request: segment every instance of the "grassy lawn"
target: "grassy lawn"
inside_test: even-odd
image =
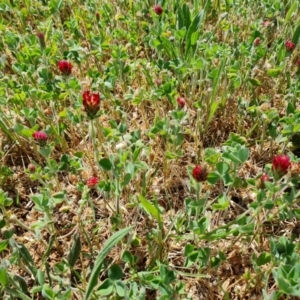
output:
[[[300,33],[299,0],[159,0],[0,0],[0,282],[0,299],[75,299],[148,300],[249,299],[300,299],[300,184]]]

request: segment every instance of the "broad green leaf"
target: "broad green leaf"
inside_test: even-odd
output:
[[[0,253],[6,249],[8,245],[8,240],[2,240],[4,241],[0,241]]]
[[[207,178],[207,180],[210,184],[214,184],[218,182],[221,177],[219,173],[215,172],[211,172],[211,174],[210,172]]]
[[[241,148],[239,151],[238,149],[237,156],[241,163],[242,163],[246,162],[249,156],[249,150],[246,148]]]
[[[15,282],[18,282],[18,284],[24,294],[27,294],[28,293],[28,289],[27,284],[24,278],[18,275],[14,275],[13,279],[14,279]]]
[[[84,298],[84,300],[86,300],[90,299],[92,293],[95,287],[97,286],[98,282],[98,278],[101,268],[102,263],[105,258],[112,248],[122,240],[133,228],[133,226],[129,226],[131,227],[124,228],[113,234],[104,244],[101,250],[96,259],[94,267],[90,276],[90,278],[87,286],[86,291]]]
[[[217,170],[220,174],[221,175],[223,176],[224,175],[228,172],[229,168],[229,165],[225,162],[219,162],[216,164],[216,168]]]
[[[103,281],[103,282],[99,287],[97,293],[97,295],[105,296],[109,296],[113,291],[114,284],[113,281],[108,278]]]
[[[161,222],[161,218],[160,213],[156,207],[149,201],[141,195],[138,196],[142,206],[146,212],[150,214],[151,216],[155,218],[157,222]]]
[[[11,299],[19,299],[19,298],[23,300],[32,300],[32,298],[30,298],[23,293],[15,289],[13,289],[6,287],[6,291],[9,295],[14,296],[16,297]]]
[[[257,79],[253,78],[250,78],[249,81],[253,86],[261,86],[261,82]]]
[[[193,33],[197,32],[200,28],[202,24],[204,17],[204,10],[203,10],[196,15],[188,29],[186,36],[186,58],[188,54],[192,45],[192,37]]]
[[[178,57],[177,52],[174,46],[166,37],[162,36],[161,37],[162,44],[164,48],[164,49],[169,57],[172,59],[174,59]]]
[[[297,46],[297,44],[299,40],[300,34],[300,25],[298,25],[296,29],[292,38],[292,40]]]
[[[259,266],[269,263],[271,260],[271,254],[266,252],[262,252],[257,259],[256,264],[257,262],[258,267]]]
[[[54,299],[55,295],[55,293],[51,287],[47,284],[44,284],[42,290],[42,296],[46,298],[47,299]]]
[[[293,3],[288,11],[286,15],[285,22],[287,23],[289,22],[291,18],[293,13],[298,9],[298,0],[294,0]]]
[[[123,275],[123,273],[122,269],[117,265],[115,264],[111,266],[108,271],[108,277],[112,280],[118,280],[122,279]]]
[[[271,69],[267,70],[267,73],[269,76],[274,78],[279,76],[282,70],[283,69],[277,68],[275,69]]]
[[[99,163],[99,164],[103,170],[104,169],[106,171],[110,171],[112,169],[112,165],[110,160],[108,158],[104,158],[100,160]]]
[[[123,297],[121,298],[124,299],[126,289],[126,285],[121,281],[119,280],[114,283],[116,291],[119,297]]]
[[[4,268],[0,268],[0,283],[4,286],[6,286],[8,282],[7,274],[7,270]]]
[[[75,234],[73,238],[73,243],[69,254],[68,261],[70,266],[73,268],[81,252],[81,245],[80,236],[77,234]]]

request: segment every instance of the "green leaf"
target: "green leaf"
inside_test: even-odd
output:
[[[227,173],[229,169],[229,165],[225,162],[219,162],[216,164],[216,168],[217,170],[220,174],[220,175],[224,176]]]
[[[173,44],[165,37],[161,36],[162,45],[163,45],[165,51],[169,57],[169,58],[173,59],[177,58],[178,55],[176,50]]]
[[[19,298],[23,300],[32,300],[32,298],[30,298],[23,293],[17,290],[6,287],[6,289],[5,289],[8,294],[12,296],[14,296],[16,297],[12,299],[19,299]]]
[[[156,207],[149,201],[141,195],[138,196],[144,210],[157,220],[157,222],[161,223],[161,218],[160,213]]]
[[[7,271],[5,268],[0,268],[0,283],[4,286],[6,286],[8,284]]]
[[[102,168],[103,169],[107,171],[110,171],[112,169],[112,165],[110,160],[108,158],[104,158],[100,160],[99,163],[99,164]]]
[[[16,275],[14,275],[13,280],[16,282],[18,282],[19,286],[24,294],[27,294],[28,293],[28,289],[27,284],[25,280],[25,279],[20,276]]]
[[[122,279],[123,275],[122,269],[117,265],[115,264],[111,266],[108,271],[108,277],[112,280],[118,280]]]
[[[254,86],[261,86],[261,82],[258,80],[254,78],[251,79],[250,77],[249,82]]]
[[[246,148],[243,148],[239,149],[237,153],[237,157],[240,161],[242,163],[246,162],[249,156],[249,150]]]
[[[296,29],[292,38],[292,40],[295,44],[296,46],[299,40],[300,34],[300,25],[298,25]]]
[[[298,0],[295,0],[288,11],[286,15],[285,22],[287,23],[289,22],[291,18],[293,13],[298,9]]]
[[[56,13],[62,6],[63,2],[63,0],[51,0],[49,4],[50,10],[52,14]]]
[[[37,277],[36,275],[39,284],[42,286],[45,282],[45,276],[44,272],[39,269],[37,272]]]
[[[84,297],[84,300],[86,300],[90,299],[92,292],[97,285],[98,283],[98,276],[100,272],[102,263],[105,258],[107,255],[115,245],[123,239],[133,228],[133,226],[125,228],[124,228],[117,232],[112,235],[104,244],[101,250],[96,259],[95,264],[93,269],[86,289],[86,293]]]
[[[115,284],[115,288],[117,293],[120,298],[121,296],[123,300],[124,298],[126,289],[126,285],[121,281],[116,281]]]
[[[73,242],[69,255],[68,260],[70,266],[73,268],[81,252],[81,244],[80,237],[77,233],[74,235]]]
[[[23,261],[28,267],[34,276],[35,277],[36,277],[37,271],[34,261],[27,248],[22,244],[18,244],[15,242],[13,242],[14,247],[16,247],[21,255],[23,259]]]
[[[47,146],[43,148],[41,148],[40,147],[39,152],[43,157],[48,158],[50,155],[52,151],[52,148],[48,146]]]
[[[203,10],[196,15],[188,29],[186,36],[186,58],[188,54],[192,45],[192,37],[193,33],[197,32],[202,24],[204,17],[204,10]]]
[[[239,231],[240,233],[244,233],[253,234],[254,230],[254,223],[252,223],[239,227]]]
[[[6,249],[8,245],[8,240],[2,240],[4,241],[0,241],[0,253]]]
[[[125,250],[122,255],[122,260],[125,262],[129,264],[132,264],[134,262],[134,258],[130,251],[126,250]]]
[[[44,284],[42,290],[42,296],[48,299],[54,299],[55,293],[52,289],[48,284]]]
[[[282,70],[283,69],[277,68],[275,69],[271,69],[267,70],[267,73],[269,76],[274,78],[279,76]]]
[[[256,263],[257,263],[258,266],[261,266],[270,262],[271,260],[271,254],[266,252],[262,252],[257,259]]]
[[[97,295],[106,296],[110,295],[113,291],[113,285],[114,287],[113,281],[108,278],[103,281],[103,282],[99,287],[97,293]]]
[[[126,173],[124,177],[124,179],[121,183],[121,187],[123,187],[129,184],[132,178],[132,175],[130,173]]]
[[[225,194],[224,194],[220,196],[218,200],[218,203],[214,204],[213,204],[212,208],[215,210],[224,210],[228,208],[229,206],[230,200],[228,199],[227,198]]]
[[[62,192],[58,192],[52,195],[51,197],[53,201],[55,204],[59,204],[63,202],[65,199],[65,192],[61,191]]]
[[[210,172],[207,178],[207,181],[211,184],[216,184],[219,180],[221,177],[219,173],[215,172],[211,172],[211,174]]]
[[[188,256],[193,252],[195,247],[194,246],[194,245],[187,243],[185,246],[184,252],[184,256]]]

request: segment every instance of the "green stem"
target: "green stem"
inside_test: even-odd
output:
[[[98,162],[99,161],[98,156],[98,154],[96,142],[96,133],[94,124],[94,120],[91,120],[90,123],[90,127],[91,131],[90,135],[92,140],[94,151],[95,162]]]

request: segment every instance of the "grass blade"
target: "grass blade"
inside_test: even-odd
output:
[[[90,299],[91,294],[98,282],[98,276],[100,272],[101,265],[103,261],[107,255],[115,245],[133,229],[133,226],[132,226],[120,230],[112,235],[104,244],[102,249],[98,255],[96,259],[96,261],[89,280],[85,295],[84,300],[86,300]]]
[[[142,206],[147,213],[148,213],[153,217],[160,223],[161,220],[159,211],[158,210],[153,204],[141,195],[139,195],[139,199],[142,205]]]
[[[68,257],[69,265],[73,268],[80,254],[81,250],[81,245],[80,236],[77,234],[76,233],[73,239],[73,244],[71,250],[69,254],[69,259]]]

